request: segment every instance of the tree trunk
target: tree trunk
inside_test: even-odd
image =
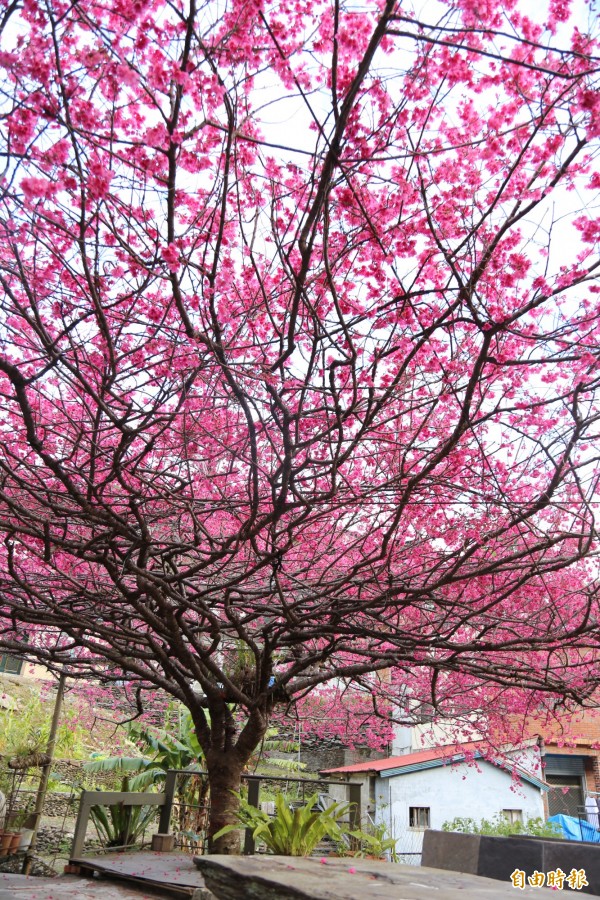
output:
[[[226,752],[211,752],[206,759],[210,790],[210,811],[208,827],[208,852],[233,855],[241,853],[240,845],[242,829],[240,825],[240,832],[234,831],[214,840],[213,835],[226,825],[237,823],[236,813],[239,807],[238,795],[241,788],[241,778],[244,764],[234,750]]]

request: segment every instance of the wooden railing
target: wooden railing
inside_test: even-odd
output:
[[[147,792],[116,792],[94,791],[82,791],[71,851],[71,859],[82,857],[85,839],[91,808],[95,806],[115,806],[120,804],[125,807],[142,806],[159,806],[164,808],[167,801],[166,792],[157,793]]]

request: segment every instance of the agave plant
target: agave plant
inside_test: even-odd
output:
[[[107,807],[98,805],[91,808],[90,813],[92,819],[103,842],[106,847],[123,847],[131,845],[141,836],[157,813],[157,806],[128,806],[124,804],[115,804]],[[121,785],[121,791],[126,792],[141,791],[148,787],[148,778],[149,772],[145,771],[132,778],[124,775]]]
[[[337,842],[342,842],[345,829],[339,822],[348,812],[350,807],[348,803],[335,803],[324,809],[316,809],[320,795],[315,794],[308,798],[303,806],[294,808],[287,804],[281,793],[275,799],[275,814],[272,818],[264,812],[250,805],[243,797],[239,796],[240,805],[237,817],[241,825],[251,829],[255,840],[260,840],[265,844],[268,850],[277,855],[308,856],[325,837]],[[214,840],[240,827],[235,825],[228,825],[214,835]]]

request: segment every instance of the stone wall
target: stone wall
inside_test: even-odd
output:
[[[299,755],[300,761],[306,765],[305,773],[317,773],[323,770],[335,768],[367,761],[386,758],[388,754],[384,751],[379,751],[363,747],[349,748],[344,746],[336,739],[307,740],[303,739]]]
[[[83,768],[85,760],[64,760],[58,759],[53,762],[52,769],[52,777],[55,781],[59,779],[67,785],[73,785],[76,789],[84,788],[91,789],[97,787],[103,789],[114,789],[116,783],[121,780],[113,773],[96,773],[90,774],[85,772]]]
[[[77,815],[79,804],[79,792],[74,793],[66,792],[56,792],[52,791],[46,795],[43,812],[44,817],[56,818],[73,817]],[[22,790],[12,805],[13,810],[19,810],[27,808],[32,809],[35,803],[36,794],[36,790]]]
[[[117,788],[115,775],[110,773],[87,774],[83,769],[84,761],[62,760],[55,760],[52,765],[51,782],[62,782],[53,790],[49,790],[46,796],[43,813],[44,817],[57,818],[72,817],[77,815],[80,791],[85,788],[90,789],[98,788],[102,790],[109,790]],[[28,807],[33,809],[37,792],[37,786],[28,788],[20,788],[16,797],[11,804],[12,810],[20,810]],[[39,775],[39,771],[31,769],[30,775],[34,776]],[[13,775],[9,772],[9,778]]]

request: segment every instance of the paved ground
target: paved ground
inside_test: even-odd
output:
[[[109,881],[101,881],[97,879],[85,879],[78,876],[63,876],[56,878],[40,878],[0,873],[0,900],[164,900],[165,894],[161,891],[157,892]]]
[[[194,865],[192,854],[178,852],[164,853],[146,851],[126,853],[108,853],[98,857],[87,857],[80,861],[90,868],[89,876],[95,869],[98,877],[89,877],[69,875],[55,878],[33,877],[4,873],[0,873],[0,900],[145,900],[164,900],[175,895],[201,900],[204,886],[202,875]],[[102,878],[103,872],[113,877]]]
[[[152,890],[163,886],[179,892],[181,896],[190,897],[195,891],[204,887],[204,880],[193,861],[194,857],[190,854],[176,851],[166,852],[143,851],[123,853],[112,852],[95,857],[84,857],[73,862],[94,870],[102,877],[106,875],[127,879],[129,883],[135,882]]]

